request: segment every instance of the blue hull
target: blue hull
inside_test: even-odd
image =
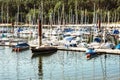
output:
[[[92,48],[88,48],[86,51],[86,58],[89,59],[94,55],[96,55],[96,51]]]

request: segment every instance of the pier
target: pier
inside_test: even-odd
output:
[[[97,53],[102,54],[119,54],[120,56],[120,50],[116,49],[95,49]],[[71,51],[75,51],[84,52],[86,51],[86,48],[74,47],[67,47],[69,48],[65,47],[58,47],[60,46],[57,47],[59,51],[60,50]]]
[[[102,54],[119,54],[120,56],[120,50],[116,49],[95,49],[97,53]],[[70,51],[74,51],[85,52],[87,48],[74,47],[68,47],[70,48],[64,47],[57,47],[59,51],[60,50]]]
[[[59,50],[64,51],[74,51],[81,52],[85,52],[87,48],[76,47],[72,47],[60,46],[53,46],[51,47],[55,47]],[[120,50],[116,49],[95,49],[95,51],[99,54],[113,54],[120,55]],[[36,47],[38,45],[29,45],[32,47]]]

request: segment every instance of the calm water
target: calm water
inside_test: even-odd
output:
[[[18,53],[13,52],[12,53],[11,48],[7,47],[3,48],[4,47],[0,47],[0,80],[120,80],[120,56],[118,55],[103,55],[93,58],[90,60],[86,60],[85,55],[81,52],[76,52],[58,51],[57,53],[47,56],[41,56],[31,59],[32,52],[29,50]]]

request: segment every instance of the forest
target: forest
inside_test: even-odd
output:
[[[91,23],[95,23],[99,18],[101,21],[102,22],[119,22],[120,18],[120,0],[0,0],[0,23],[10,23],[14,21],[14,22],[25,23],[35,24],[37,23],[37,19],[39,18],[42,20],[43,24],[49,24],[50,22],[53,24],[76,24]]]

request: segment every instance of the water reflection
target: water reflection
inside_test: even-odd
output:
[[[87,60],[84,53],[80,52],[59,51],[57,51],[57,53],[52,54],[52,55],[35,57],[36,58],[31,59],[32,54],[30,50],[25,51],[18,53],[10,51],[12,50],[12,49],[8,47],[3,49],[0,46],[0,80],[120,80],[120,55],[112,55],[108,54],[104,55],[101,55],[97,57]]]
[[[35,68],[39,65],[35,63],[38,61],[36,60],[31,60],[31,54],[29,53],[32,53],[28,50],[29,51],[25,51],[21,53],[12,52],[12,49],[8,47],[5,47],[4,50],[0,50],[0,80],[37,80],[38,74],[37,75],[38,71]]]
[[[42,62],[42,58],[43,57],[39,56],[39,65],[38,66],[40,79],[42,80],[43,73]]]
[[[39,59],[39,72],[41,75],[39,76],[42,76],[41,80],[118,80],[120,79],[119,74],[120,76],[120,56],[118,55],[107,55],[109,54],[99,56],[95,58],[90,59],[92,60],[88,60],[85,58],[85,54],[84,54],[80,52],[74,52],[62,51],[58,51],[57,53],[50,56],[41,56],[37,59]]]

